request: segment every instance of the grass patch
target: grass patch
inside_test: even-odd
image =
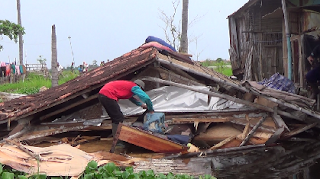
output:
[[[222,61],[215,61],[207,60],[203,62],[202,61],[201,65],[212,69],[217,72],[221,73],[227,76],[232,76],[233,74],[231,66],[231,63],[230,62]]]
[[[38,93],[40,88],[43,86],[48,87],[46,88],[51,88],[52,84],[51,83],[51,79],[35,73],[28,73],[28,75],[25,80],[24,82],[20,81],[16,83],[8,83],[0,85],[0,91],[2,92],[13,93],[22,94],[26,94],[28,95]],[[71,71],[63,71],[62,75],[60,75],[58,83],[60,85],[75,78],[80,74],[76,73],[72,73]]]

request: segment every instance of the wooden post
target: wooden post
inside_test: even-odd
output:
[[[288,21],[289,23],[288,15],[286,7],[286,1],[284,0],[282,0],[282,8],[284,16],[285,26],[286,35],[287,41],[287,46],[288,62],[288,79],[292,80],[292,56],[291,49],[290,34],[289,25]]]

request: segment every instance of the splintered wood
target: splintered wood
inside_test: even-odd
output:
[[[137,158],[127,159],[126,157],[116,154],[112,154],[108,152],[103,152],[87,153],[75,147],[73,147],[67,144],[53,145],[55,146],[40,148],[42,147],[37,147],[22,145],[16,142],[16,145],[5,144],[0,147],[0,163],[11,167],[16,170],[24,172],[30,174],[37,174],[38,172],[46,174],[48,176],[78,176],[82,174],[86,167],[89,162],[93,160],[98,162],[98,165],[102,165],[107,163],[112,162],[119,166],[129,166],[133,165],[137,161],[141,161],[144,159]]]
[[[63,144],[54,146],[42,148],[29,146],[23,146],[32,152],[39,157],[40,161],[21,150],[17,146],[9,145],[3,145],[0,149],[0,163],[7,165],[17,170],[25,172],[31,174],[35,174],[39,171],[40,173],[44,173],[48,176],[77,176],[83,172],[89,161],[94,160],[94,157],[78,149],[66,144]]]

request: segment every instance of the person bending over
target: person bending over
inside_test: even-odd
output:
[[[119,99],[129,99],[133,103],[145,109],[152,114],[154,112],[153,105],[150,98],[144,91],[145,83],[141,80],[135,80],[134,82],[130,81],[122,80],[112,81],[107,83],[100,89],[99,93],[98,98],[100,102],[105,109],[112,121],[112,134],[114,138],[119,124],[122,123],[124,119],[123,113],[121,111],[118,102]],[[134,97],[137,96],[140,100],[140,101]]]

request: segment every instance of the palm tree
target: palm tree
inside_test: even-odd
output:
[[[19,32],[19,57],[20,65],[23,65],[23,40],[22,36],[23,38],[22,34],[23,36],[22,32]],[[20,5],[20,0],[17,0],[17,5],[18,21],[18,26],[19,24],[22,28],[21,20],[21,16]]]

